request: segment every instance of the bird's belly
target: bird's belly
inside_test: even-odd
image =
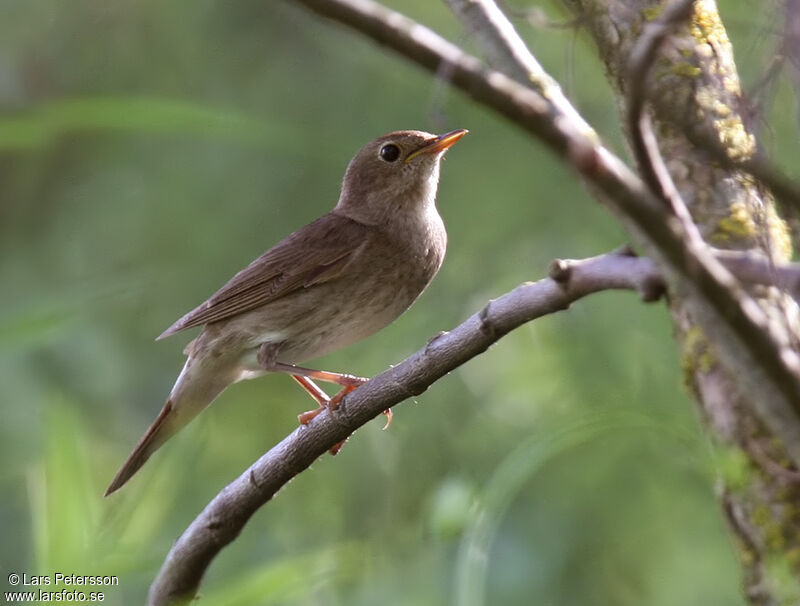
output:
[[[286,340],[278,355],[278,360],[290,363],[299,363],[305,360],[322,356],[346,347],[370,336],[390,324],[406,310],[416,298],[416,294],[408,293],[399,293],[394,290],[354,288],[351,292],[342,293],[325,305],[318,306],[299,322],[294,336]]]
[[[369,279],[346,289],[330,289],[328,284],[322,284],[269,304],[260,309],[243,315],[237,323],[247,327],[245,341],[250,344],[242,353],[241,368],[251,374],[247,377],[257,376],[262,370],[257,359],[258,348],[263,343],[280,343],[276,360],[284,363],[297,364],[344,348],[377,332],[395,320],[412,304],[426,284],[387,288],[385,283],[371,284]],[[320,294],[326,295],[321,302]]]

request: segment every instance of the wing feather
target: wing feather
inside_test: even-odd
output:
[[[205,302],[182,317],[157,338],[161,339],[188,328],[220,321],[251,310],[285,296],[294,291],[336,278],[350,261],[353,255],[366,241],[369,231],[367,226],[335,213],[329,213],[287,237],[248,265]]]

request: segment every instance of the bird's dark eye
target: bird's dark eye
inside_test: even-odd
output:
[[[397,160],[400,156],[400,152],[399,148],[395,145],[391,144],[387,144],[382,147],[379,153],[380,157],[387,162],[393,162]]]

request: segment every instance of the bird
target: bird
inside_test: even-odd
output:
[[[106,496],[121,488],[163,444],[215,400],[222,391],[238,381],[273,373],[290,374],[317,402],[318,408],[298,416],[300,424],[307,424],[326,407],[334,409],[344,396],[368,380],[354,375],[310,369],[298,364],[344,348],[377,332],[404,313],[432,281],[443,263],[447,242],[446,229],[435,205],[441,164],[446,151],[469,131],[462,128],[439,135],[413,130],[397,131],[378,137],[358,151],[346,168],[337,204],[331,211],[285,238],[239,272],[206,301],[179,319],[158,337],[157,341],[193,327],[204,327],[183,352],[188,357],[162,409],[110,483]],[[332,399],[314,381],[333,382],[342,388]]]

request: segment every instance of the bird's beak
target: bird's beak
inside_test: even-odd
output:
[[[458,129],[453,131],[437,136],[428,141],[421,147],[408,155],[404,162],[407,163],[416,157],[423,154],[433,154],[445,151],[470,131],[463,129]]]

